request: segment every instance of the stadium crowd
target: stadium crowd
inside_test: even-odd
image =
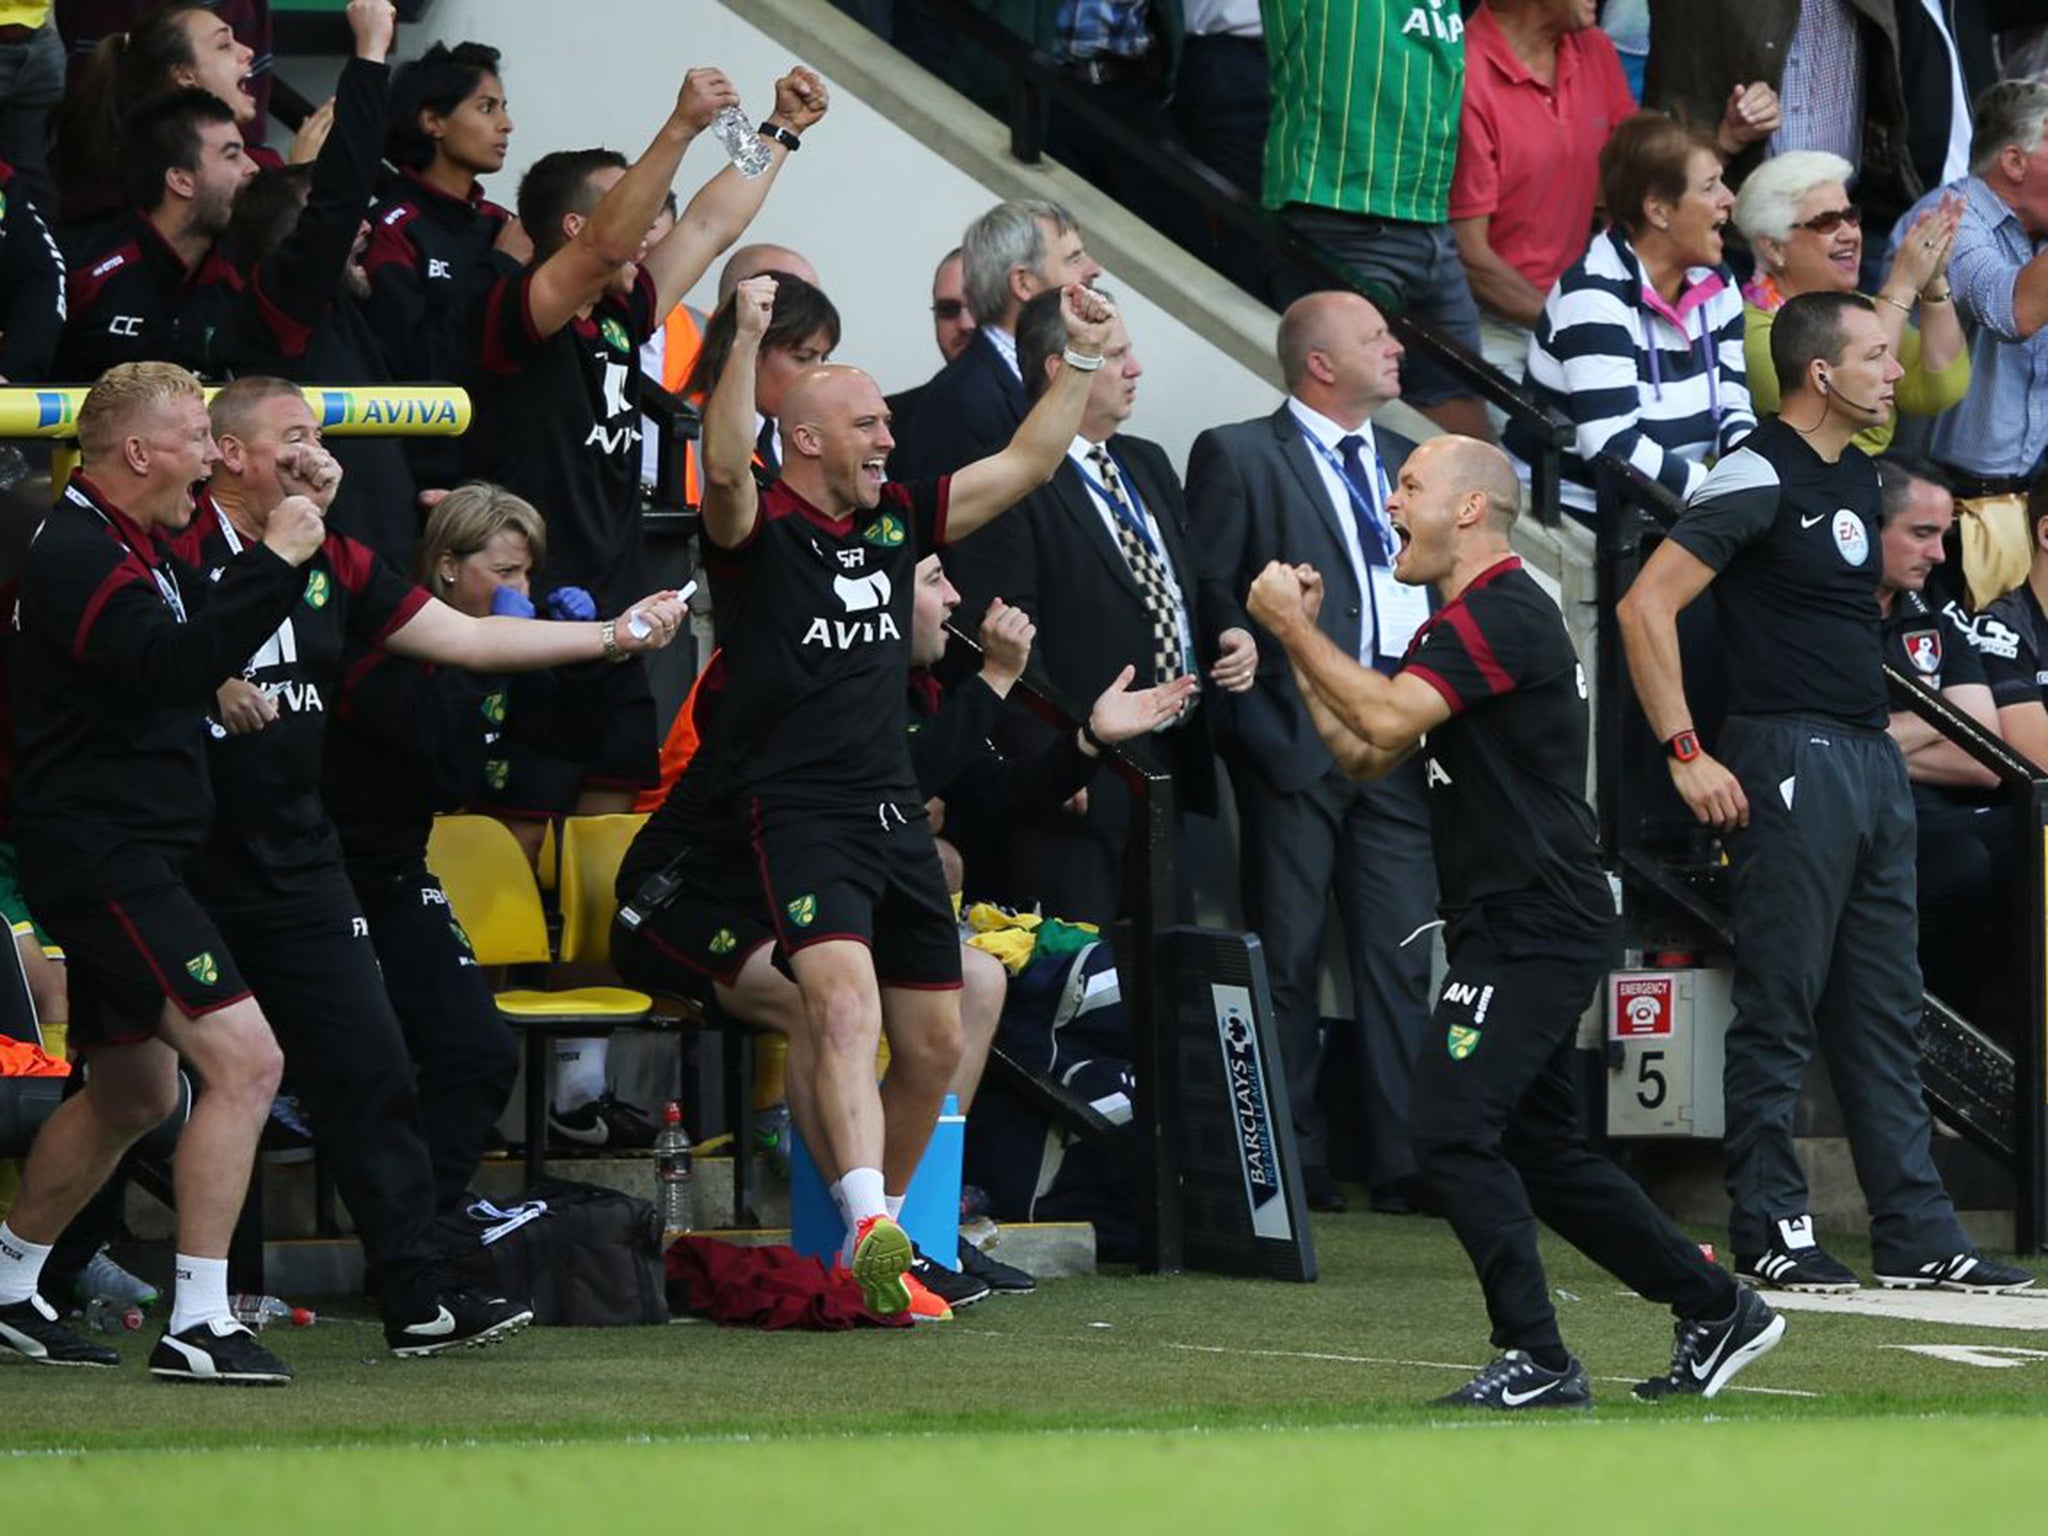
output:
[[[788,1109],[845,1218],[841,1263],[873,1311],[930,1317],[1031,1280],[966,1243],[934,1262],[897,1221],[943,1100],[975,1101],[1013,973],[961,930],[962,897],[1105,928],[1129,911],[1130,791],[1100,764],[1113,751],[1172,778],[1180,818],[1234,813],[1244,926],[1262,935],[1307,1202],[1341,1212],[1329,1118],[1342,1118],[1373,1210],[1448,1213],[1479,1266],[1517,1265],[1522,1303],[1495,1308],[1496,1342],[1519,1357],[1466,1400],[1572,1387],[1516,1192],[1501,1196],[1499,1123],[1446,1101],[1427,933],[1471,934],[1431,807],[1453,781],[1429,750],[1383,751],[1373,709],[1458,637],[1435,726],[1519,685],[1457,590],[1401,576],[1429,509],[1467,492],[1457,560],[1507,561],[1498,417],[1443,357],[1403,351],[1386,312],[1421,318],[1568,424],[1566,507],[1590,519],[1595,460],[1612,455],[1689,504],[1622,617],[1639,688],[1686,808],[1734,854],[1740,984],[1728,1079],[1735,1270],[1754,1288],[1845,1289],[1857,1278],[1818,1247],[1791,1147],[1791,1108],[1817,1042],[1844,1098],[1883,1283],[1988,1290],[2031,1282],[1969,1246],[1933,1170],[1911,1041],[1921,978],[2010,1031],[2016,833],[1986,771],[1903,709],[1785,681],[1791,660],[1867,682],[1882,654],[2038,763],[2048,745],[2048,73],[2033,7],[1981,0],[1702,5],[1676,0],[1075,0],[985,4],[1127,123],[1175,140],[1359,276],[1357,292],[1245,253],[1055,106],[1050,150],[1276,308],[1277,410],[1203,431],[1183,466],[1141,435],[1143,351],[1072,214],[1052,201],[1001,202],[930,259],[936,373],[893,397],[844,361],[830,252],[740,242],[831,102],[817,73],[793,66],[726,168],[678,202],[683,151],[762,86],[696,67],[641,150],[547,147],[501,207],[515,84],[545,67],[470,41],[398,62],[391,0],[348,0],[353,49],[330,100],[272,150],[265,4],[0,3],[0,378],[83,387],[78,453],[12,580],[0,893],[42,1022],[92,1069],[39,1135],[0,1233],[0,1347],[50,1363],[115,1364],[51,1306],[95,1248],[128,1150],[175,1108],[180,1057],[205,1083],[180,1138],[174,1307],[150,1365],[164,1379],[282,1384],[292,1372],[230,1312],[225,1257],[260,1139],[288,1089],[357,1221],[390,1348],[421,1355],[516,1333],[530,1308],[456,1285],[434,1249],[433,1220],[462,1202],[511,1094],[517,1053],[425,855],[433,813],[465,807],[504,819],[533,857],[563,816],[651,811],[617,875],[619,976],[784,1037]],[[1723,635],[1684,675],[1725,672],[1731,710],[1854,733],[1852,799],[1884,823],[1884,869],[1768,858],[1786,823],[1748,783],[1794,783],[1766,732],[1729,745],[1686,707],[1675,615],[1712,584]],[[661,712],[645,661],[686,627],[685,597],[652,579],[643,516],[667,499],[698,510],[697,561],[716,638],[681,709]],[[542,1135],[571,1146],[647,1147],[655,1126],[609,1085],[603,1037],[558,1041]],[[475,410],[459,438],[322,438],[312,388],[457,383]],[[1681,1359],[1703,1358],[1732,1294],[1645,1208],[1634,1270],[1679,1313]],[[922,0],[836,2],[972,92],[976,74]],[[1766,567],[1788,522],[1815,496],[1840,568]],[[1610,1201],[1554,1112],[1543,1129],[1559,1200]],[[1333,901],[1356,1033],[1333,1051],[1320,974]],[[1461,441],[1431,456],[1374,417],[1402,398]],[[1500,918],[1514,891],[1481,899],[1504,965],[1542,925]],[[1767,963],[1739,937],[1767,919],[1806,938]],[[1012,697],[1026,678],[1079,722],[1055,729]],[[1726,1322],[1757,1352],[1777,1326],[1743,1300]],[[1573,914],[1579,988],[1605,927]],[[1811,834],[1839,851],[1865,835],[1844,819]],[[1470,1175],[1499,1196],[1482,1209],[1448,1186]],[[1841,630],[1779,629],[1810,606]],[[716,268],[712,309],[682,302]]]

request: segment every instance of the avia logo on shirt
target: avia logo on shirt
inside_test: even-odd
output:
[[[1453,7],[1446,14],[1447,0],[1429,0],[1429,7],[1414,6],[1401,28],[1402,35],[1417,34],[1425,37],[1434,36],[1437,40],[1455,43],[1462,38],[1465,24],[1462,15]]]
[[[817,911],[816,897],[812,894],[807,893],[796,898],[787,904],[786,911],[792,922],[799,928],[807,928],[815,919]]]
[[[584,446],[596,446],[607,455],[619,454],[639,441],[641,436],[636,418],[630,417],[615,427],[607,427],[604,423],[629,414],[630,407],[625,393],[630,371],[618,362],[607,359],[604,363],[603,400],[603,421],[594,424]]]
[[[317,610],[325,606],[330,597],[330,585],[328,575],[322,571],[314,571],[309,575],[304,594],[304,599],[308,605]]]
[[[219,980],[219,972],[215,959],[209,951],[203,951],[185,962],[185,968],[194,979],[205,985],[211,986]]]
[[[849,616],[845,619],[813,618],[800,643],[807,646],[815,644],[830,649],[847,650],[856,645],[901,639],[901,633],[893,617],[886,611],[893,589],[886,572],[876,571],[860,577],[834,576],[833,589]],[[869,613],[874,617],[852,617]]]
[[[1427,757],[1425,761],[1425,788],[1429,789],[1441,786],[1452,786],[1453,780],[1435,757]]]

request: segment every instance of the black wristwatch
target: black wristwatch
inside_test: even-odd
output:
[[[765,120],[758,125],[758,134],[781,144],[793,153],[801,149],[801,138],[794,131]]]

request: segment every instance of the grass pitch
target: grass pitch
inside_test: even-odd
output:
[[[420,1362],[390,1359],[374,1324],[325,1317],[311,1330],[272,1336],[301,1374],[289,1390],[237,1392],[156,1384],[142,1370],[149,1335],[126,1344],[120,1373],[0,1368],[0,1490],[14,1530],[104,1530],[142,1520],[172,1530],[535,1530],[696,1515],[766,1528],[947,1522],[954,1512],[992,1530],[1329,1526],[1376,1529],[1725,1530],[1745,1514],[1867,1535],[2039,1510],[2048,1436],[2048,1298],[2039,1330],[1985,1329],[1867,1317],[1793,1313],[1786,1342],[1714,1402],[1649,1406],[1630,1401],[1626,1383],[1663,1371],[1671,1348],[1669,1319],[1554,1242],[1546,1250],[1568,1343],[1586,1360],[1600,1404],[1591,1414],[1450,1418],[1423,1405],[1490,1356],[1478,1290],[1442,1223],[1351,1214],[1316,1223],[1323,1278],[1316,1286],[1112,1275],[1050,1283],[1030,1298],[997,1298],[918,1332],[770,1336],[693,1324],[610,1332],[537,1330],[494,1350]],[[1963,1345],[1963,1358],[1930,1358],[1911,1347]]]

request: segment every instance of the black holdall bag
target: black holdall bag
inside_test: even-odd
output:
[[[659,1216],[653,1203],[600,1185],[546,1177],[532,1186],[525,1202],[502,1208],[478,1197],[439,1219],[437,1232],[458,1283],[505,1298],[530,1299],[536,1324],[546,1326],[605,1327],[662,1324],[669,1320]]]

